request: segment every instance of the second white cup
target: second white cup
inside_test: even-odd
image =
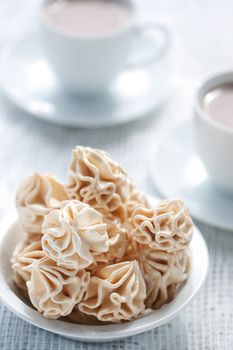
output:
[[[228,193],[233,193],[233,129],[229,128],[224,125],[217,122],[204,111],[202,107],[202,102],[206,94],[212,90],[222,85],[226,84],[233,83],[233,72],[226,72],[213,76],[205,81],[199,88],[197,91],[194,104],[197,148],[201,159],[209,174],[212,181],[215,186]]]

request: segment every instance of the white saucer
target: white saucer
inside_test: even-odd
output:
[[[233,196],[222,193],[214,187],[211,183],[207,173],[197,153],[195,144],[194,131],[194,121],[190,121],[184,122],[174,129],[162,142],[151,159],[151,178],[161,195],[165,197],[182,198],[190,209],[192,216],[201,221],[226,230],[233,230]]]
[[[192,267],[190,276],[187,282],[181,287],[174,300],[160,309],[153,311],[138,319],[127,323],[120,324],[92,326],[74,324],[58,320],[50,320],[46,319],[22,300],[12,280],[12,273],[10,259],[13,249],[19,240],[19,236],[16,223],[9,225],[10,221],[6,220],[4,229],[2,221],[1,225],[0,246],[0,297],[7,307],[18,316],[24,320],[32,324],[48,331],[53,332],[66,337],[78,340],[92,342],[98,342],[111,341],[147,331],[166,323],[180,312],[189,303],[199,290],[205,279],[208,267],[208,252],[206,244],[201,234],[195,226],[193,239],[190,246],[191,260]]]
[[[14,45],[7,53],[5,62],[2,66],[1,71],[2,80],[1,85],[4,92],[8,99],[27,112],[36,117],[44,119],[54,123],[71,126],[82,127],[92,127],[111,126],[128,122],[141,117],[145,116],[162,104],[167,96],[168,92],[168,87],[167,76],[169,75],[166,56],[153,65],[136,69],[129,69],[124,71],[115,82],[111,89],[97,98],[89,97],[82,98],[69,94],[63,89],[58,81],[53,74],[45,58],[41,47],[39,34],[34,33],[25,36]],[[148,40],[137,47],[138,51],[140,46],[142,52],[150,52],[155,45],[153,36],[148,36]],[[137,61],[137,56],[142,56],[141,52],[135,52],[135,57],[132,57],[132,61]]]

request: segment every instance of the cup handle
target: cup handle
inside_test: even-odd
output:
[[[146,65],[152,64],[161,59],[166,53],[171,43],[171,38],[169,30],[161,24],[153,22],[148,22],[148,23],[136,25],[133,29],[134,34],[136,38],[135,46],[137,46],[137,42],[139,39],[143,40],[147,40],[148,34],[152,34],[157,37],[159,43],[157,47],[155,44],[154,50],[150,50],[146,55],[142,55],[138,58],[129,59],[127,63],[127,68],[133,68]]]

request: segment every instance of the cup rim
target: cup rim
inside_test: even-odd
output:
[[[133,24],[135,20],[136,16],[136,10],[132,0],[126,0],[129,6],[132,10],[132,15],[131,13],[130,17],[126,23],[118,28],[110,31],[106,33],[99,35],[85,35],[74,33],[68,33],[49,22],[43,14],[43,10],[46,5],[47,2],[52,1],[57,1],[55,0],[44,0],[41,2],[40,9],[40,21],[45,28],[62,37],[68,39],[83,41],[99,41],[113,38],[123,33],[129,29]]]
[[[233,128],[229,128],[220,123],[219,123],[209,116],[204,110],[201,105],[201,103],[204,97],[207,93],[213,89],[218,87],[224,84],[232,83],[233,85],[233,69],[232,71],[228,70],[229,71],[225,71],[210,75],[201,82],[197,87],[194,99],[194,109],[199,117],[200,117],[206,121],[207,123],[220,130],[233,135]]]

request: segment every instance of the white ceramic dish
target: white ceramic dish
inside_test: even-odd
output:
[[[169,75],[169,55],[157,61],[153,64],[134,69],[130,68],[122,72],[110,89],[98,97],[79,97],[75,95],[69,94],[64,90],[52,72],[41,47],[40,38],[36,32],[23,37],[9,49],[5,55],[4,63],[1,64],[1,87],[6,97],[20,108],[27,112],[32,116],[58,124],[68,126],[93,128],[118,125],[132,121],[145,116],[154,110],[159,108],[168,96],[169,88],[169,84],[168,79]],[[157,40],[157,36],[149,35],[146,41],[144,37],[142,42],[138,44],[131,60],[136,62],[143,59],[144,55],[149,55]]]
[[[214,187],[211,182],[208,174],[197,152],[195,138],[195,128],[194,121],[190,120],[182,123],[170,132],[156,150],[151,159],[150,169],[151,179],[160,193],[163,197],[182,198],[190,209],[192,216],[197,219],[208,224],[227,230],[233,230],[233,194],[227,195]]]
[[[5,228],[2,222],[0,241],[0,297],[7,307],[18,316],[24,320],[32,324],[48,331],[53,332],[66,337],[82,341],[97,342],[111,341],[141,333],[159,326],[167,322],[176,315],[189,303],[199,290],[205,279],[208,267],[208,252],[206,244],[200,232],[195,228],[192,242],[190,247],[192,268],[190,276],[187,282],[182,286],[174,300],[160,309],[152,312],[134,321],[126,323],[120,324],[93,326],[79,325],[58,320],[50,320],[46,319],[21,299],[12,280],[12,274],[10,260],[13,250],[19,239],[17,228],[17,223],[12,225],[12,216],[11,221],[5,220]]]

